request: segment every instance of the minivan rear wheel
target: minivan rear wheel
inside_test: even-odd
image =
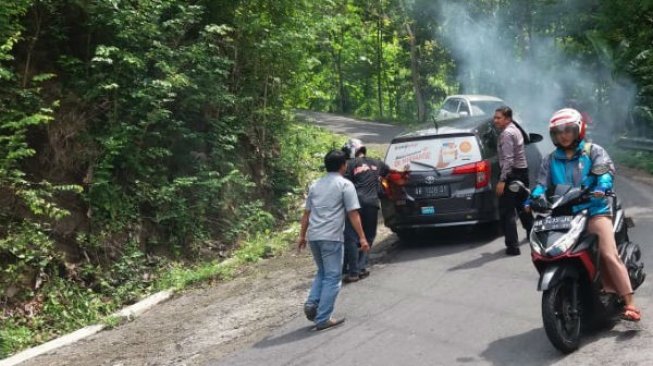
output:
[[[402,242],[409,242],[414,241],[417,237],[417,233],[415,229],[398,229],[394,231]]]
[[[481,235],[489,237],[494,239],[502,234],[501,226],[499,221],[495,221],[497,222],[491,222],[482,224],[478,226],[479,231]]]

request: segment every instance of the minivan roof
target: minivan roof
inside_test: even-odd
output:
[[[426,123],[421,125],[410,131],[402,133],[394,138],[391,142],[394,142],[430,136],[450,135],[473,134],[476,129],[487,123],[493,121],[491,116],[483,115],[485,116],[464,117],[438,122],[437,123],[437,129],[435,123]]]

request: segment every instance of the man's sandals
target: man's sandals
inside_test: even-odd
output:
[[[621,316],[623,320],[636,322],[641,320],[641,317],[640,310],[635,307],[635,306],[631,305],[627,305],[622,309],[624,310]]]

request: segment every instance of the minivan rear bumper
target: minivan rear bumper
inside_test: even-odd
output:
[[[469,196],[445,198],[441,199],[408,201],[399,205],[394,201],[382,199],[382,209],[385,225],[392,230],[446,227],[471,225],[499,221],[499,216],[496,196],[492,190],[480,191]],[[431,214],[422,214],[422,207],[433,207],[435,212]]]

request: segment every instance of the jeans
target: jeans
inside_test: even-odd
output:
[[[317,315],[315,319],[315,324],[319,325],[329,320],[334,309],[335,302],[341,287],[341,278],[343,258],[343,242],[335,241],[310,241],[309,243],[314,260],[317,266],[317,271],[305,305],[313,306],[317,306]]]

